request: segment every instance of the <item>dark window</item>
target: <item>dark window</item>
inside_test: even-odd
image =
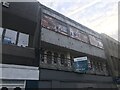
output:
[[[44,62],[44,58],[45,54],[44,56],[44,50],[41,50],[41,61]]]
[[[64,54],[61,54],[60,57],[61,64],[64,64],[65,62],[65,58]]]
[[[48,51],[47,54],[47,62],[48,64],[52,64],[52,52]]]
[[[57,63],[58,61],[58,54],[56,53],[54,53],[54,63]]]

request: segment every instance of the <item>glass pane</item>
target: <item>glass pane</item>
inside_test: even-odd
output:
[[[8,44],[15,44],[16,42],[17,32],[12,30],[6,29],[6,31],[3,43]]]
[[[24,47],[28,46],[29,39],[29,35],[28,34],[20,33],[19,32],[18,44],[16,45]]]
[[[3,28],[0,27],[0,42],[2,39]]]

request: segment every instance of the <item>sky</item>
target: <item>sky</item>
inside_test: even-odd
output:
[[[117,40],[118,40],[118,4],[119,0],[38,0],[40,3],[60,13],[70,18],[87,27],[99,33],[104,33],[108,35]]]

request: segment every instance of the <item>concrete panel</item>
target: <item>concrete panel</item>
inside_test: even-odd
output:
[[[70,49],[80,52],[95,56],[97,56],[105,59],[106,58],[105,55],[104,50],[91,45],[80,41],[74,39],[67,36],[65,36],[61,34],[57,33],[53,31],[48,30],[44,28],[42,30],[42,36],[41,34],[42,40],[42,41],[53,44],[59,46]]]
[[[0,79],[6,79],[21,80],[39,80],[39,72],[38,67],[23,66],[19,65],[14,65],[0,64],[0,72],[2,72],[2,76],[0,76]]]

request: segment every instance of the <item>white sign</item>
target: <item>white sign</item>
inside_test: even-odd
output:
[[[81,61],[89,60],[86,58],[88,57],[80,57],[78,58],[74,58],[74,62]]]

